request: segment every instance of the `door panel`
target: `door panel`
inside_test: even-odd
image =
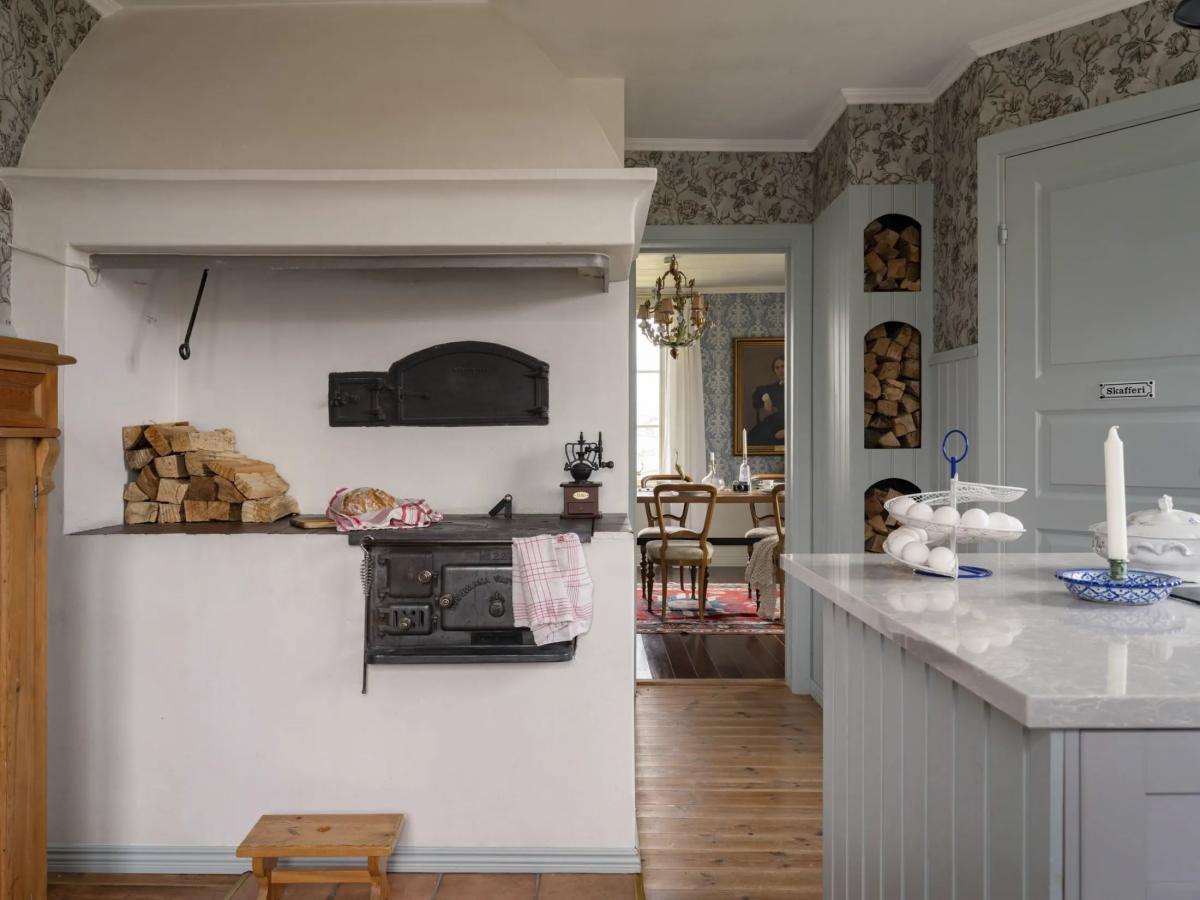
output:
[[[1104,518],[1102,440],[1109,425],[1120,425],[1125,447],[1129,509],[1152,507],[1158,495],[1171,492],[1180,508],[1200,508],[1200,282],[1195,273],[1200,241],[1200,114],[1192,112],[1010,158],[1006,165],[1005,216],[1009,237],[1005,252],[1005,481],[1031,489],[1012,511],[1024,520],[1030,534],[1015,546],[1021,550],[1066,551],[1088,546],[1087,526]],[[1157,382],[1154,400],[1099,400],[1100,382],[1150,380]]]

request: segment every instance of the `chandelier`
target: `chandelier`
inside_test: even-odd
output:
[[[640,304],[637,311],[640,331],[655,345],[669,348],[671,358],[677,358],[679,348],[690,346],[700,338],[709,323],[703,296],[695,290],[695,279],[688,279],[685,273],[680,269],[675,255],[671,255],[666,261],[669,267],[657,280],[650,299]]]

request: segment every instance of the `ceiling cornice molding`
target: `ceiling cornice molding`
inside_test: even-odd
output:
[[[625,139],[625,151],[677,151],[700,152],[811,152],[814,146],[808,139],[781,139],[775,140],[741,139],[645,138],[630,138]]]
[[[1142,0],[1090,0],[1090,1],[1003,31],[970,42],[969,46],[976,56],[985,56],[1044,36],[1059,31],[1067,29],[1138,4]]]
[[[165,9],[231,7],[235,8],[332,4],[340,2],[352,2],[362,5],[391,5],[402,6],[423,5],[472,6],[487,5],[491,0],[86,0],[103,18],[124,9]]]
[[[925,104],[932,103],[936,98],[926,87],[906,88],[893,88],[842,88],[841,94],[847,105],[883,104]]]
[[[969,44],[947,62],[947,63],[929,84],[926,90],[934,102],[963,75],[966,70],[980,57]]]
[[[808,141],[814,150],[822,141],[848,107],[845,97],[839,92],[827,106],[816,124],[808,136]]]

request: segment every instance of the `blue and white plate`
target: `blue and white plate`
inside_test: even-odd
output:
[[[1164,599],[1172,589],[1182,584],[1184,579],[1164,574],[1140,570],[1129,570],[1126,579],[1119,581],[1111,579],[1108,569],[1066,569],[1057,571],[1056,577],[1063,581],[1071,593],[1085,600],[1096,602],[1132,605],[1147,605]]]

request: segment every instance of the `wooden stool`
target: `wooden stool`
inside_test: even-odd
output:
[[[252,866],[259,885],[257,900],[278,900],[285,884],[367,883],[371,885],[370,900],[386,900],[389,895],[387,862],[403,827],[404,817],[399,814],[358,814],[336,815],[311,814],[307,815],[263,815],[237,849],[236,856],[252,858]],[[339,857],[366,856],[366,868],[276,868],[280,857],[307,858]]]

